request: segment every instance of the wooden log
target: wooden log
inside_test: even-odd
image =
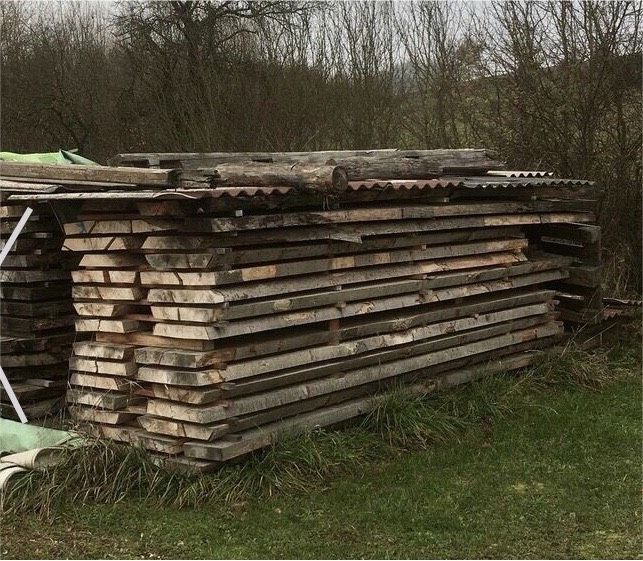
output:
[[[207,184],[227,186],[295,186],[314,190],[324,194],[345,191],[348,186],[348,178],[345,170],[339,166],[300,163],[290,164],[250,162],[217,164],[216,168],[200,169],[195,172],[183,171],[181,181],[202,181]]]

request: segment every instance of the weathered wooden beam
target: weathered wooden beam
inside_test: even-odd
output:
[[[348,177],[346,171],[341,167],[333,165],[323,165],[300,163],[291,164],[275,163],[243,162],[235,163],[218,164],[216,168],[206,168],[193,171],[183,171],[180,180],[216,186],[293,186],[311,189],[324,193],[341,192],[346,190],[348,186]]]
[[[23,163],[0,161],[0,177],[5,177],[46,180],[53,183],[64,183],[69,180],[75,182],[81,181],[89,183],[98,182],[121,184],[131,184],[162,187],[174,187],[179,173],[175,170],[158,170],[141,168],[71,165],[58,165]]]

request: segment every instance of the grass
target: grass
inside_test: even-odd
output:
[[[72,457],[69,464],[33,479],[7,499],[2,524],[0,554],[4,557],[366,557],[631,557],[640,555],[640,464],[641,432],[640,349],[630,341],[615,345],[610,353],[588,353],[575,347],[518,377],[511,375],[496,376],[434,396],[410,397],[399,390],[361,423],[336,431],[319,431],[286,441],[241,465],[228,467],[215,475],[192,478],[160,471],[135,449],[124,450],[97,442],[93,459]]]

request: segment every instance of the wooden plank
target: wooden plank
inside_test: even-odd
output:
[[[99,300],[118,301],[131,301],[135,302],[144,298],[146,290],[137,286],[131,287],[91,286],[77,285],[72,286],[72,297],[75,299]]]
[[[52,183],[65,183],[69,180],[86,182],[90,184],[94,182],[104,182],[124,184],[132,184],[165,187],[170,187],[175,185],[178,174],[176,170],[162,170],[126,167],[116,167],[73,165],[55,165],[0,161],[0,176],[30,179],[43,179]]]
[[[124,234],[143,234],[157,232],[161,232],[176,229],[179,224],[177,221],[165,218],[146,218],[140,219],[89,220],[65,223],[64,228],[66,236],[75,236],[86,237],[90,235],[101,236]]]
[[[197,324],[155,323],[153,330],[155,335],[180,339],[194,339],[211,340],[244,335],[296,325],[303,325],[318,322],[351,317],[424,304],[449,300],[490,292],[489,283],[475,283],[444,289],[438,289],[422,294],[412,294],[385,298],[373,299],[366,302],[351,302],[340,308],[335,307],[319,308],[267,316],[262,316],[246,320],[216,324]],[[524,278],[518,277],[510,280],[496,281],[495,286],[500,290],[517,288],[538,282],[546,282],[566,277],[566,272],[557,270],[547,272],[538,273],[533,276],[528,275]]]
[[[149,399],[147,405],[147,412],[152,415],[202,424],[210,423],[272,407],[380,380],[416,370],[428,368],[432,365],[491,350],[533,339],[552,336],[562,331],[560,324],[553,322],[523,330],[512,332],[422,354],[425,349],[418,345],[412,348],[419,354],[409,357],[387,361],[386,368],[382,368],[380,364],[344,371],[342,376],[320,378],[300,384],[243,398],[239,398],[225,403],[203,406],[191,406],[163,400]],[[491,333],[491,328],[485,333]]]
[[[326,256],[322,259],[313,259],[313,254],[299,256],[300,261],[290,261],[262,266],[302,271],[293,274],[301,274],[337,268],[348,268],[414,261],[418,261],[504,251],[518,251],[526,249],[528,243],[526,239],[509,238],[511,239],[497,239],[475,243],[461,244],[452,243],[445,246],[417,247],[413,249],[391,250],[385,252],[344,254],[340,257],[330,257]],[[169,254],[148,254],[144,257],[152,267],[158,270],[187,269],[214,269],[229,268],[230,260],[222,259],[220,254]],[[298,248],[302,254],[306,248]],[[235,251],[233,255],[244,252]]]
[[[133,360],[127,361],[118,361],[104,360],[96,358],[89,358],[77,356],[72,356],[69,360],[70,368],[81,371],[116,376],[132,376],[136,374],[137,366]]]
[[[70,352],[69,347],[60,349],[56,352],[44,352],[12,355],[4,354],[0,355],[0,362],[4,368],[14,367],[41,366],[46,366],[60,363],[68,359]]]
[[[183,449],[186,456],[205,459],[216,462],[231,460],[272,444],[278,438],[288,434],[305,432],[320,426],[326,426],[339,423],[366,413],[385,399],[385,395],[364,397],[337,405],[325,408],[250,430],[240,434],[235,438],[208,443],[189,441],[184,444]],[[537,355],[531,354],[526,356],[510,357],[489,364],[482,368],[461,369],[443,376],[440,384],[432,380],[427,383],[419,383],[408,388],[410,394],[423,394],[468,382],[497,372],[526,366],[536,359]]]
[[[222,367],[223,363],[233,360],[241,360],[271,354],[283,353],[302,348],[330,343],[330,333],[326,330],[317,330],[277,336],[271,335],[262,339],[255,336],[251,342],[246,340],[210,351],[195,351],[149,347],[136,348],[136,363],[194,369],[212,366]],[[554,296],[554,291],[536,291],[525,293],[511,293],[495,296],[490,301],[488,295],[494,286],[488,286],[488,291],[478,299],[466,299],[458,306],[443,304],[434,305],[424,311],[404,314],[397,310],[391,312],[391,317],[383,317],[377,321],[371,320],[345,325],[335,335],[340,340],[346,340],[357,337],[400,330],[441,320],[445,320],[542,301],[548,301]]]
[[[191,272],[175,271],[171,272],[141,271],[141,283],[145,286],[190,286],[194,287],[223,285],[272,279],[315,272],[334,272],[355,267],[357,263],[353,259],[324,260],[316,267],[310,263],[303,263],[299,266],[281,267],[275,265],[221,272]],[[522,254],[509,251],[426,261],[408,262],[401,259],[401,264],[389,265],[391,258],[383,253],[380,262],[371,262],[370,265],[380,265],[374,277],[371,269],[364,273],[371,278],[384,278],[422,275],[446,271],[520,262],[527,260]],[[340,279],[361,274],[357,270],[353,270],[346,275],[335,275]],[[152,300],[158,293],[151,290],[148,297]],[[348,284],[344,281],[338,284]]]
[[[139,366],[136,378],[140,381],[152,382],[161,384],[199,386],[207,386],[223,382],[222,371],[217,369],[191,370],[174,370],[145,366]]]
[[[72,418],[82,422],[103,423],[113,425],[128,423],[136,419],[137,414],[126,411],[114,411],[97,409],[96,408],[73,405],[68,408]]]
[[[112,344],[84,341],[79,341],[74,343],[73,347],[74,355],[79,356],[100,359],[104,359],[122,361],[130,361],[134,356],[134,347],[127,345]]]
[[[72,271],[71,275],[74,283],[81,284],[139,284],[139,270],[104,270],[82,270]]]
[[[69,382],[72,386],[78,386],[88,388],[93,388],[110,391],[129,393],[133,390],[133,382],[126,379],[103,376],[99,376],[85,372],[71,372]]]
[[[393,206],[387,207],[321,211],[316,212],[312,211],[237,217],[188,218],[190,226],[198,230],[214,232],[283,228],[298,226],[324,225],[333,224],[368,223],[376,221],[394,222],[404,220],[420,220],[432,218],[459,217],[476,218],[485,215],[509,215],[560,211],[569,206],[567,201],[549,201],[505,202],[490,202],[490,203],[435,205],[420,205],[397,207]]]
[[[75,327],[77,332],[96,332],[119,333],[124,333],[128,334],[137,331],[140,326],[139,322],[135,320],[119,320],[97,319],[77,319],[75,322]]]
[[[73,306],[79,316],[99,317],[110,318],[121,317],[135,312],[135,306],[128,304],[100,303],[92,302],[75,302]]]
[[[103,409],[116,410],[123,409],[130,405],[141,403],[145,400],[140,397],[127,394],[122,394],[111,392],[99,392],[82,390],[75,388],[71,388],[67,390],[66,398],[68,403],[86,405]]]
[[[135,332],[120,333],[114,332],[95,332],[95,340],[98,342],[124,344],[130,344],[138,346],[152,346],[162,348],[180,349],[198,351],[205,351],[213,348],[213,344],[209,341],[189,340],[179,340],[172,338],[154,336],[151,332],[143,331],[140,330]]]
[[[88,253],[86,252],[109,251],[131,251],[140,249],[145,241],[146,236],[102,236],[80,237],[66,237],[63,245],[63,249],[68,251]]]
[[[177,255],[198,251],[208,251],[214,254],[222,253],[231,258],[244,262],[275,261],[322,255],[369,251],[380,249],[389,249],[418,246],[463,243],[496,238],[520,238],[524,236],[518,228],[510,226],[484,229],[463,230],[450,232],[420,232],[404,236],[393,236],[365,239],[355,243],[329,239],[316,242],[309,241],[277,247],[273,245],[265,246],[260,245],[261,240],[255,240],[259,245],[235,248],[234,252],[230,254],[231,248],[217,245],[221,240],[220,236],[181,235],[177,236],[148,236],[143,244],[142,249],[149,252],[178,250]]]
[[[326,222],[321,226],[302,226],[291,228],[276,227],[262,232],[261,241],[265,243],[313,240],[327,240],[379,235],[446,230],[468,229],[490,227],[522,226],[533,224],[550,224],[570,222],[595,222],[595,216],[589,212],[542,212],[525,214],[504,214],[448,217],[449,218],[382,220],[373,222],[333,224],[331,229]],[[212,227],[207,218],[199,219],[191,218],[182,223],[168,219],[145,218],[137,220],[91,220],[65,224],[65,231],[68,236],[135,234],[161,232],[169,230],[181,230],[185,232],[212,232]],[[233,224],[223,223],[227,230],[226,243],[233,243],[235,237],[240,244],[257,244],[256,232],[249,230],[240,232],[233,228]],[[233,237],[232,232],[238,232]]]

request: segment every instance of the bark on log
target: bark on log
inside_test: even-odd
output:
[[[403,179],[407,180],[426,179],[447,174],[472,175],[484,173],[491,169],[496,169],[504,166],[503,162],[492,159],[486,150],[436,150],[432,151],[406,151],[383,155],[374,158],[364,157],[351,157],[335,161],[346,169],[350,181],[358,181],[370,179]]]
[[[348,184],[348,180],[346,172],[343,168],[332,165],[322,165],[299,163],[294,164],[274,163],[244,162],[238,163],[219,164],[216,168],[191,171],[187,170],[183,171],[182,180],[191,182],[202,181],[213,186],[251,186],[255,187],[270,186],[297,186],[325,193],[346,191]]]

